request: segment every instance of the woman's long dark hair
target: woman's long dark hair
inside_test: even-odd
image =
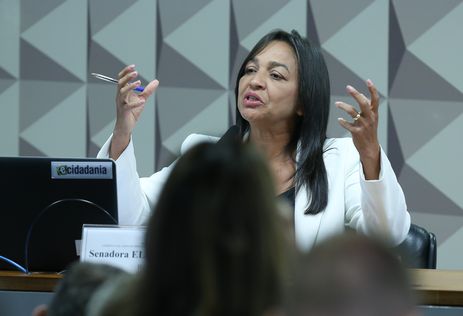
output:
[[[276,30],[263,37],[250,52],[242,64],[238,73],[235,90],[236,101],[238,102],[239,82],[245,72],[246,64],[258,54],[273,41],[281,41],[287,43],[293,49],[298,66],[298,103],[303,109],[303,117],[295,116],[296,123],[294,130],[286,149],[291,155],[297,150],[298,160],[295,177],[296,190],[300,190],[305,186],[311,193],[311,198],[304,214],[317,214],[326,208],[328,200],[328,183],[327,174],[323,158],[323,146],[325,141],[329,115],[330,89],[329,74],[322,54],[319,48],[311,45],[308,40],[303,38],[294,30],[290,33],[280,30]],[[249,124],[240,114],[236,105],[236,123],[240,130],[241,136],[248,132],[250,128]]]
[[[226,315],[258,316],[279,303],[283,262],[283,239],[281,223],[277,213],[271,177],[263,159],[250,145],[235,142],[216,144],[200,144],[190,150],[178,160],[164,187],[149,223],[145,239],[146,255],[146,264],[140,292],[141,297],[138,315],[184,316],[189,315]]]

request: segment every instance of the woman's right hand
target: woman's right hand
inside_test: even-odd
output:
[[[116,116],[117,116],[111,144],[110,157],[116,160],[125,149],[129,143],[132,132],[144,108],[145,103],[150,96],[156,89],[159,84],[158,80],[151,81],[145,88],[143,92],[139,93],[134,92],[133,89],[134,89],[142,84],[139,80],[134,81],[138,75],[134,65],[131,65],[124,68],[118,75],[118,89],[116,97]]]

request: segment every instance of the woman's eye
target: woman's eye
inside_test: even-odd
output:
[[[273,79],[278,80],[284,79],[283,78],[280,74],[276,73],[271,73],[270,75]]]
[[[245,69],[245,74],[255,73],[254,72],[256,71],[255,68],[251,67]]]

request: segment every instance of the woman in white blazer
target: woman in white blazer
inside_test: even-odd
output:
[[[390,164],[377,139],[379,95],[370,79],[366,82],[370,95],[370,99],[349,85],[346,89],[357,103],[358,110],[352,105],[342,102],[336,102],[336,106],[350,115],[353,121],[338,119],[340,124],[352,134],[352,139],[330,139],[325,136],[328,122],[330,89],[328,72],[321,52],[295,31],[289,33],[277,30],[265,35],[251,51],[244,61],[238,73],[235,92],[236,100],[238,136],[245,141],[251,142],[263,153],[273,174],[276,192],[286,197],[294,208],[295,238],[300,249],[307,250],[328,237],[342,232],[348,227],[370,236],[379,237],[393,245],[397,245],[406,238],[410,225],[410,218],[403,193]],[[140,95],[132,91],[141,81],[132,81],[138,76],[133,65],[122,70],[119,75],[119,88],[116,99],[117,118],[113,134],[100,151],[97,157],[110,157],[116,160],[118,180],[119,220],[121,224],[141,224],[145,222],[154,206],[171,167],[167,167],[147,178],[139,178],[131,138],[132,131],[143,109],[146,100],[160,84],[157,80],[151,81]],[[200,141],[218,141],[214,137],[192,134],[182,144],[182,153]]]

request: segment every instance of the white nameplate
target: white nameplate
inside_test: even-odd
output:
[[[84,225],[82,233],[81,252],[80,261],[98,263],[104,263],[119,267],[129,272],[135,273],[139,271],[144,262],[144,238],[147,227],[141,226],[128,226],[106,225]]]

